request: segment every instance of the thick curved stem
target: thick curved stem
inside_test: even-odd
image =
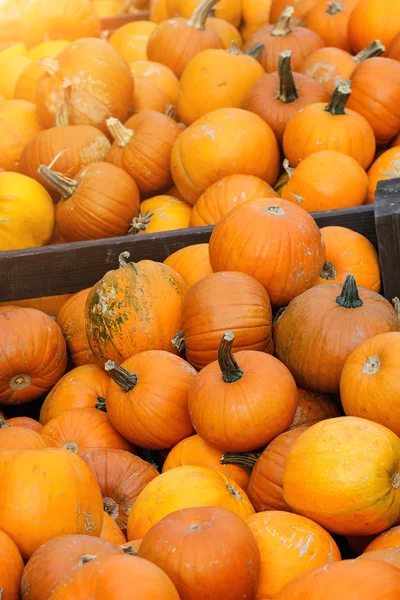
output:
[[[137,376],[134,374],[129,372],[125,369],[113,361],[107,361],[105,364],[105,371],[110,375],[113,380],[124,392],[128,393],[136,386],[137,382]]]
[[[285,158],[282,164],[282,165],[287,174],[289,179],[290,179],[295,170],[295,168],[290,167],[290,164],[288,160],[286,159]]]
[[[235,465],[242,468],[248,472],[251,473],[253,469],[261,454],[261,453],[252,452],[246,453],[235,453],[227,452],[222,455],[220,462],[223,465]]]
[[[227,331],[224,335],[219,345],[218,354],[218,361],[224,382],[229,383],[233,383],[238,381],[242,378],[244,373],[237,364],[232,351],[233,342],[235,337],[232,331]]]
[[[134,131],[125,127],[119,120],[113,117],[109,117],[106,122],[107,127],[112,137],[117,143],[119,147],[123,148],[127,145],[134,135]]]
[[[356,63],[360,63],[365,60],[374,57],[378,57],[382,55],[385,51],[385,47],[379,40],[375,40],[370,44],[363,49],[357,54],[352,58]]]
[[[286,104],[291,103],[298,99],[299,95],[295,83],[293,73],[291,67],[291,58],[292,52],[289,50],[279,53],[278,70],[280,83],[280,87],[276,98]]]
[[[217,4],[218,0],[203,0],[197,7],[194,12],[191,18],[187,21],[187,25],[196,29],[200,30],[204,30],[206,21],[209,16],[210,11]]]
[[[344,3],[341,1],[332,1],[328,2],[328,8],[325,12],[330,15],[333,16],[343,11],[344,9]]]
[[[171,342],[174,348],[180,353],[184,351],[185,349],[185,341],[184,334],[183,330],[181,330],[172,338]]]
[[[258,42],[248,50],[247,50],[245,54],[252,57],[256,59],[258,59],[261,54],[265,48],[265,46],[262,42]]]
[[[293,7],[289,6],[282,12],[278,19],[274,28],[271,33],[274,36],[284,36],[288,35],[291,31],[290,25],[290,21],[293,15],[294,11]]]
[[[325,111],[328,112],[334,116],[337,115],[342,115],[346,114],[345,111],[346,104],[351,94],[351,81],[340,81],[332,95],[331,99],[328,105],[326,106]]]
[[[342,307],[347,309],[354,308],[358,308],[364,304],[359,296],[355,278],[354,275],[349,274],[347,276],[340,295],[336,299],[337,304]]]
[[[59,194],[65,199],[70,198],[75,192],[79,184],[79,182],[70,178],[63,174],[52,170],[48,166],[44,165],[40,165],[38,169],[39,173],[51,188]]]

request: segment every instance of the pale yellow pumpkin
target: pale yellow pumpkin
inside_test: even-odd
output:
[[[62,50],[68,46],[72,42],[65,40],[48,40],[39,44],[28,51],[27,56],[32,60],[38,60],[42,58],[49,57],[53,57],[58,55]]]
[[[26,56],[13,55],[11,56],[6,56],[0,57],[0,94],[6,99],[10,99],[14,98],[15,87],[20,74],[26,67],[32,63],[31,59]]]

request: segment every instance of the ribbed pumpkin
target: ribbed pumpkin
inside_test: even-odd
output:
[[[367,552],[394,547],[400,547],[400,526],[394,526],[374,538],[367,546],[363,552]]]
[[[344,284],[320,285],[314,287],[292,301],[275,323],[274,336],[276,355],[290,370],[298,385],[315,391],[335,394],[339,392],[340,375],[345,362],[350,353],[365,340],[378,334],[393,331],[400,331],[400,323],[395,310],[390,303],[377,293],[365,288],[357,288],[354,276],[348,274]]]
[[[373,204],[377,185],[379,181],[394,179],[400,177],[400,146],[394,146],[381,154],[374,162],[371,166],[368,172],[369,185],[368,187],[367,204]]]
[[[245,492],[230,479],[218,471],[198,466],[182,466],[166,472],[156,478],[145,487],[135,502],[129,515],[127,533],[128,539],[141,539],[150,530],[153,525],[171,513],[184,508],[195,508],[201,506],[213,506],[228,509],[243,518],[254,514],[254,510]]]
[[[339,417],[314,424],[302,434],[292,448],[286,460],[283,482],[284,498],[294,512],[305,515],[335,533],[350,535],[367,535],[379,533],[398,522],[400,517],[400,473],[400,440],[393,432],[383,426],[368,420],[356,417]]]
[[[29,417],[21,416],[19,417],[14,417],[6,420],[7,425],[26,428],[36,432],[40,434],[43,427],[39,422]]]
[[[0,572],[1,590],[4,600],[19,600],[20,583],[24,569],[24,563],[20,553],[17,547],[10,537],[5,533],[0,530]]]
[[[10,100],[0,104],[0,167],[5,170],[10,171],[17,170],[19,166],[20,157],[24,148],[41,130],[41,126],[38,119],[36,107],[32,104],[23,100]]]
[[[200,280],[189,289],[184,301],[182,311],[182,324],[187,360],[198,369],[202,368],[216,360],[218,356],[218,348],[224,331],[231,330],[235,334],[234,351],[243,350],[256,350],[273,354],[272,331],[272,319],[270,302],[267,294],[262,285],[253,278],[243,273],[235,272],[222,272],[209,275]],[[180,335],[175,337],[175,344],[179,347]],[[235,298],[234,304],[231,298]]]
[[[103,514],[103,523],[100,538],[117,546],[126,543],[126,538],[122,530],[119,526],[114,520],[108,513],[104,511]]]
[[[47,448],[53,445],[51,441],[46,438],[39,433],[30,429],[18,426],[12,426],[2,419],[0,421],[0,451],[19,450],[33,450]]]
[[[126,23],[116,29],[107,40],[121,56],[127,64],[137,60],[146,60],[147,56],[146,50],[148,41],[151,34],[157,26],[154,22],[140,20]]]
[[[210,240],[210,262],[214,271],[239,271],[255,277],[267,290],[272,306],[284,306],[294,298],[312,286],[322,269],[325,259],[325,249],[321,235],[313,218],[302,208],[290,202],[273,198],[262,198],[247,201],[233,209],[216,225]],[[288,256],[289,245],[291,249]]]
[[[129,262],[129,253],[122,253],[119,259],[120,265],[119,269],[110,271],[91,289],[86,303],[85,316],[88,339],[92,352],[103,363],[110,359],[120,363],[133,355],[145,350],[160,350],[175,351],[170,339],[181,329],[182,317],[182,303],[188,287],[179,274],[166,265],[151,261]]]
[[[77,366],[93,364],[97,362],[90,348],[86,332],[85,313],[85,305],[90,289],[89,287],[75,294],[65,302],[57,317],[57,322],[61,329],[65,338],[69,355],[74,365]]]
[[[379,292],[381,287],[379,257],[372,243],[366,237],[359,233],[348,228],[337,226],[329,226],[321,229],[321,234],[325,242],[326,254],[326,261],[316,285],[323,284],[343,283],[349,273],[354,275],[358,284],[363,287]]]
[[[207,243],[203,243],[185,247],[178,250],[166,258],[164,263],[176,271],[190,287],[208,275],[212,273],[211,266],[209,260],[209,247]]]
[[[348,34],[350,43],[353,51],[357,52],[367,44],[376,39],[380,39],[387,49],[400,30],[400,15],[395,4],[389,0],[360,0],[354,9],[351,15],[348,26]]]
[[[162,449],[169,448],[194,432],[188,409],[188,397],[189,389],[196,372],[186,361],[168,352],[154,350],[137,354],[126,361],[120,366],[109,360],[104,367],[113,380],[107,390],[107,413],[111,422],[122,435],[131,442],[139,446],[151,449]]]
[[[129,64],[134,78],[135,85],[133,103],[132,107],[136,113],[142,110],[155,110],[162,113],[165,113],[167,105],[176,105],[178,95],[179,81],[171,69],[161,63],[145,60],[137,60]]]
[[[257,176],[271,184],[277,179],[279,171],[279,156],[278,145],[272,130],[259,116],[238,108],[223,108],[209,113],[196,121],[180,134],[174,145],[171,158],[171,172],[175,185],[188,203],[195,204],[197,200],[206,189],[224,176],[238,173]]]
[[[140,205],[140,211],[139,215],[133,218],[129,231],[129,233],[133,234],[156,233],[162,231],[184,229],[189,227],[190,217],[192,209],[190,205],[183,201],[168,195],[160,195],[143,201]]]
[[[327,47],[332,47],[339,48],[351,53],[351,48],[348,33],[348,23],[352,12],[360,0],[334,0],[330,1],[326,0],[321,2],[317,2],[311,10],[307,14],[305,23],[308,28],[317,33]]]

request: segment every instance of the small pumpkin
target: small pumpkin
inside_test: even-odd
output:
[[[384,548],[376,550],[372,550],[364,553],[359,556],[359,560],[380,560],[393,565],[400,568],[400,548],[397,546],[390,548]]]
[[[243,25],[241,30],[245,40],[249,38],[248,37],[263,26],[269,24],[269,22],[272,0],[242,0],[242,13]]]
[[[32,64],[32,60],[26,56],[14,55],[16,56],[0,56],[0,94],[5,100],[9,100],[16,98],[15,93],[16,85],[20,75],[28,66]]]
[[[369,181],[367,199],[366,204],[374,204],[375,195],[378,182],[390,179],[394,179],[400,177],[400,147],[396,145],[395,146],[383,152],[372,164],[368,171],[368,177]]]
[[[51,39],[42,42],[36,45],[27,52],[27,56],[34,61],[39,60],[42,58],[56,56],[70,44],[70,40],[60,39]]]
[[[360,0],[325,0],[325,2],[317,2],[308,13],[306,17],[305,23],[308,28],[317,33],[327,47],[333,47],[338,48],[351,53],[351,49],[348,32],[348,25],[351,13],[357,5]]]
[[[37,432],[21,426],[12,426],[2,418],[0,420],[0,451],[17,450],[33,450],[47,448],[51,446],[52,442]]]
[[[386,549],[392,547],[396,547],[400,546],[400,526],[394,526],[377,536],[368,544],[364,550],[364,552],[369,552],[377,550]]]
[[[318,2],[318,0],[272,0],[269,17],[271,23],[277,22],[283,10],[292,5],[294,10],[290,21],[295,25],[304,25],[306,20],[307,15]]]
[[[178,250],[169,256],[164,261],[164,263],[176,271],[190,287],[208,275],[212,273],[211,266],[209,260],[209,247],[207,243],[202,243],[184,247]]]
[[[134,61],[147,59],[147,54],[146,49],[150,36],[157,26],[156,24],[150,21],[139,20],[124,24],[113,32],[108,39],[109,44],[119,53],[126,63],[130,63]]]
[[[65,338],[69,355],[74,365],[79,366],[93,364],[97,362],[90,348],[86,332],[85,313],[85,306],[90,288],[86,288],[70,297],[63,305],[57,317],[57,322],[61,329]]]
[[[137,60],[129,64],[131,71],[134,77],[135,85],[132,109],[136,112],[143,110],[155,110],[162,113],[165,113],[167,105],[176,105],[178,94],[179,80],[170,68],[160,63],[147,60]]]
[[[4,600],[19,600],[19,593],[21,580],[24,569],[24,563],[20,553],[16,545],[8,535],[2,531],[0,531],[0,577],[1,585],[0,589]]]
[[[241,35],[237,28],[233,24],[226,20],[222,18],[214,17],[210,17],[206,19],[206,28],[211,30],[217,33],[223,44],[223,46],[227,51],[231,46],[233,41],[239,49],[241,49],[243,45],[243,40]]]
[[[393,41],[390,45],[388,52],[388,57],[399,61],[400,59],[400,33],[396,35],[396,36],[393,40]]]
[[[108,513],[104,511],[103,516],[103,523],[100,538],[113,544],[117,546],[126,543],[126,538],[124,534],[121,529],[114,520]]]
[[[64,295],[50,296],[20,300],[16,300],[12,302],[12,307],[30,308],[34,308],[43,312],[53,317],[57,318],[59,313],[66,302],[73,294],[66,294]],[[0,303],[0,310],[6,307],[10,307],[10,303]]]
[[[216,17],[227,21],[236,26],[240,25],[242,4],[241,0],[219,0],[216,4],[214,10]],[[169,17],[180,15],[184,17],[191,17],[202,2],[202,0],[167,0],[167,9]]]
[[[133,218],[130,226],[129,233],[133,234],[156,233],[162,231],[184,229],[189,227],[190,217],[192,209],[190,205],[183,201],[168,195],[159,195],[143,201],[140,205],[140,210],[139,215]]]
[[[360,0],[355,7],[351,14],[348,25],[348,34],[350,43],[353,51],[357,52],[367,44],[376,39],[380,39],[387,49],[400,30],[400,15],[395,5],[389,0]]]
[[[290,430],[300,427],[310,426],[317,422],[330,418],[339,417],[340,413],[336,405],[330,397],[326,394],[314,392],[298,387],[297,392],[298,398],[298,402],[295,415],[289,429]]]
[[[11,426],[22,427],[36,432],[41,433],[43,426],[36,420],[26,416],[21,416],[19,417],[15,417],[7,419],[6,423]]]
[[[42,129],[38,119],[36,107],[32,104],[23,100],[10,100],[0,105],[0,167],[7,171],[13,171],[18,169],[21,155],[24,148]]]
[[[36,85],[39,80],[46,71],[35,61],[30,61],[21,72],[18,73],[18,78],[16,79],[13,96],[16,99],[28,101],[35,105],[36,101]]]

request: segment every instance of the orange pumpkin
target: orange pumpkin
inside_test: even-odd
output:
[[[1,591],[3,596],[3,600],[19,600],[20,596],[19,593],[21,580],[24,569],[24,563],[20,553],[16,545],[8,535],[2,531],[0,531],[0,571]]]
[[[189,227],[190,218],[192,207],[184,201],[168,195],[160,195],[144,200],[140,205],[140,210],[139,215],[133,218],[130,226],[129,233],[134,234],[156,233],[162,231],[185,229]]]
[[[386,549],[392,547],[396,547],[400,546],[400,526],[394,526],[374,538],[367,546],[363,552],[369,552],[377,550]]]
[[[107,390],[107,413],[112,424],[128,440],[136,445],[150,449],[160,449],[169,448],[194,432],[188,409],[188,397],[189,389],[196,372],[186,361],[168,352],[154,350],[139,353],[119,365],[109,360],[104,367],[113,380]]]
[[[13,301],[12,304],[13,307],[30,308],[34,308],[43,312],[53,317],[57,318],[60,311],[66,302],[72,295],[70,294],[63,295],[51,296],[44,297],[21,300]],[[0,310],[10,306],[10,303],[0,303]]]
[[[18,55],[10,55],[2,56],[0,53],[0,94],[5,100],[9,100],[16,98],[15,93],[16,86],[19,76],[26,68],[28,66],[32,64],[32,60],[26,56]]]
[[[29,417],[25,416],[18,417],[14,417],[7,420],[7,424],[11,426],[21,427],[29,429],[34,431],[38,433],[41,433],[43,426],[37,421]]]
[[[164,261],[164,263],[176,271],[190,287],[208,275],[212,273],[211,266],[209,260],[209,247],[207,243],[203,244],[196,244],[191,246],[187,246],[178,250],[169,256]]]
[[[300,207],[291,202],[269,198],[262,198],[248,201],[234,208],[216,225],[210,240],[210,262],[214,271],[239,271],[255,277],[267,290],[272,306],[284,306],[294,298],[312,286],[322,269],[325,259],[325,249],[320,232],[313,218]],[[289,243],[292,249],[289,254],[286,249]]]
[[[181,466],[163,473],[147,485],[138,497],[133,505],[129,515],[127,533],[128,539],[142,539],[152,526],[168,515],[180,509],[205,506],[211,506],[225,508],[243,518],[254,514],[254,510],[245,492],[230,479],[219,471],[199,466]]]
[[[13,171],[18,169],[21,155],[25,146],[41,131],[41,126],[38,120],[36,107],[32,103],[21,100],[10,100],[0,104],[0,168],[9,171]]]
[[[340,413],[336,405],[327,394],[318,393],[298,387],[297,391],[298,401],[296,412],[292,422],[289,428],[291,430],[299,427],[310,426],[315,423],[326,419],[340,416]]]
[[[272,0],[242,0],[242,17],[243,21],[241,31],[244,39],[248,39],[249,36],[263,26],[269,24],[270,10],[271,10]]]
[[[40,311],[28,308],[15,308],[11,310],[0,311],[0,404],[23,404],[39,397],[50,389],[65,372],[67,362],[66,345],[61,330],[51,317]]]
[[[125,532],[130,511],[136,499],[149,482],[157,477],[158,473],[154,467],[137,456],[123,450],[106,448],[108,449],[97,449],[86,452],[81,455],[86,464],[96,477],[102,494],[104,511],[112,518],[121,529]]]
[[[100,538],[117,546],[126,543],[126,538],[120,527],[119,527],[115,521],[108,513],[104,511],[103,516],[103,524],[100,536]]]
[[[282,192],[282,198],[298,204],[309,212],[315,212],[360,206],[365,202],[368,188],[368,178],[363,168],[353,157],[335,150],[323,150],[306,156],[291,173],[287,184]]]
[[[284,9],[289,6],[293,6],[294,11],[291,20],[295,25],[304,25],[307,15],[310,11],[318,2],[318,0],[272,0],[270,12],[270,22],[275,24]]]
[[[46,71],[39,63],[42,58],[55,56],[70,44],[63,40],[51,40],[34,47],[27,55],[34,60],[25,67],[19,75],[15,85],[14,94],[14,98],[25,100],[36,104],[36,86],[38,81]]]
[[[327,47],[333,47],[338,48],[351,53],[351,48],[348,33],[348,25],[351,13],[357,5],[360,0],[341,0],[330,1],[326,0],[321,2],[317,2],[308,13],[306,17],[305,23],[308,28],[317,33]]]
[[[12,426],[2,419],[0,421],[0,451],[17,450],[33,450],[47,448],[53,445],[52,442],[39,433],[27,428],[19,426]]]
[[[147,56],[146,50],[148,41],[151,34],[157,26],[156,24],[150,21],[139,20],[126,23],[116,29],[108,39],[109,44],[119,53],[126,63],[130,63],[137,60],[146,60]]]
[[[284,498],[294,512],[307,516],[332,532],[348,535],[369,535],[378,533],[397,523],[400,517],[400,499],[398,489],[400,485],[400,440],[395,434],[385,427],[371,421],[355,417],[338,417],[316,423],[301,435],[291,450],[286,460],[283,482]],[[318,457],[318,463],[309,456]]]
[[[146,60],[136,60],[129,65],[134,78],[135,84],[133,103],[132,107],[135,112],[139,112],[142,110],[154,110],[165,114],[167,105],[176,105],[178,95],[179,81],[173,71],[166,66],[157,62]]]
[[[315,569],[329,563],[341,560],[340,552],[333,538],[319,525],[304,517],[283,511],[270,511],[259,513],[250,517],[246,520],[256,540],[261,556],[261,573],[256,598],[275,598],[286,584],[301,574]]]
[[[372,41],[378,39],[388,48],[400,29],[400,15],[395,4],[389,0],[360,0],[352,12],[348,25],[348,33],[349,39],[352,49],[356,52]]]
[[[139,547],[138,556],[147,559],[161,568],[171,579],[175,585],[182,600],[198,600],[200,590],[206,590],[208,600],[218,600],[222,597],[228,600],[235,600],[239,598],[254,598],[258,583],[260,570],[260,554],[255,540],[248,526],[238,516],[223,508],[202,507],[183,509],[167,516],[156,524],[144,537]]]
[[[400,33],[396,35],[396,36],[393,40],[393,41],[390,45],[388,53],[388,57],[396,60],[400,60]]]
[[[357,232],[344,227],[334,226],[329,226],[321,229],[321,234],[324,240],[326,251],[326,261],[316,285],[323,284],[344,283],[347,275],[351,274],[355,276],[357,283],[361,286],[379,293],[381,287],[379,257],[371,242],[364,236]]]
[[[90,289],[89,287],[73,295],[63,304],[62,308],[57,317],[57,322],[61,329],[65,338],[69,355],[74,365],[78,366],[97,363],[96,359],[90,349],[86,332],[85,315],[85,305]]]
[[[175,184],[186,201],[193,205],[206,189],[224,176],[238,173],[257,176],[271,184],[277,179],[279,171],[279,153],[277,141],[270,127],[258,116],[242,109],[232,108],[224,108],[210,112],[196,121],[180,134],[173,147],[171,159],[171,172]]]
[[[380,560],[393,565],[400,568],[400,547],[396,546],[391,548],[384,548],[376,550],[372,550],[364,553],[359,556],[359,560]]]
[[[241,35],[237,28],[233,24],[226,20],[222,18],[212,17],[206,19],[205,27],[217,33],[223,44],[223,46],[227,51],[231,46],[233,41],[239,49],[241,49],[243,45],[243,40]]]
[[[312,288],[291,302],[275,323],[274,336],[276,355],[290,370],[298,385],[314,391],[335,394],[339,392],[340,376],[345,362],[350,353],[362,342],[380,333],[391,331],[400,331],[400,323],[395,310],[390,303],[377,293],[365,288],[357,288],[354,275],[346,275],[345,284],[319,285]]]
[[[368,172],[369,185],[368,188],[367,204],[373,204],[377,187],[378,181],[393,179],[400,177],[400,148],[397,144],[393,147],[387,150],[380,155],[371,166]]]
[[[236,26],[240,25],[241,16],[242,0],[219,0],[216,4],[214,10],[216,17],[227,21]],[[180,15],[184,17],[191,17],[197,8],[202,2],[202,0],[167,0],[167,11],[169,17]]]

